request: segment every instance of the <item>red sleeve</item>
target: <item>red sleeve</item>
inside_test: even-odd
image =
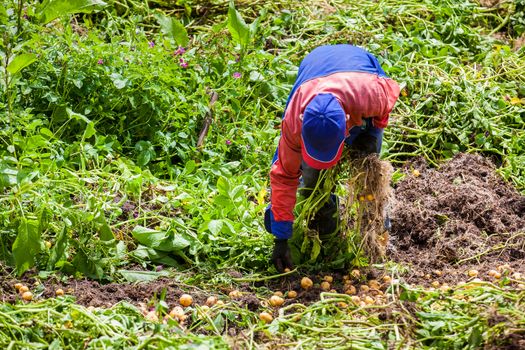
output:
[[[380,96],[380,97],[385,105],[384,112],[382,116],[374,118],[373,125],[379,128],[384,128],[388,125],[389,115],[393,108],[399,96],[400,90],[400,86],[393,80],[389,78],[380,78],[379,81],[379,85],[381,86],[385,96]]]
[[[276,221],[294,221],[293,211],[296,201],[296,193],[299,183],[301,172],[300,168],[302,159],[300,144],[300,139],[294,136],[296,130],[294,130],[294,117],[283,119],[280,138],[278,148],[278,156],[270,171],[271,199],[273,215]]]

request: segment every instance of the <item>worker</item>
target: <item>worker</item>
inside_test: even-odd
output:
[[[293,265],[288,241],[292,236],[296,195],[300,182],[303,194],[308,195],[316,185],[321,171],[334,166],[340,160],[345,144],[363,156],[373,153],[380,153],[384,128],[387,126],[390,113],[399,95],[400,87],[395,81],[387,77],[375,56],[361,48],[346,44],[319,46],[306,56],[300,64],[297,78],[290,93],[283,116],[280,139],[272,163],[270,173],[271,201],[265,213],[265,229],[274,235],[274,245],[272,260],[277,270],[281,272]],[[337,196],[332,195],[317,212],[315,219],[310,226],[317,230],[320,236],[331,234],[338,229],[338,205]]]

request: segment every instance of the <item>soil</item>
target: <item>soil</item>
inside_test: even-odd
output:
[[[412,267],[405,278],[412,283],[427,285],[434,279],[433,272],[441,271],[440,282],[455,283],[466,279],[466,271],[470,269],[478,269],[481,278],[487,278],[488,271],[507,263],[512,271],[525,273],[523,262],[525,255],[525,197],[497,174],[495,166],[487,159],[478,155],[460,154],[437,169],[432,169],[423,160],[417,160],[405,167],[406,178],[395,187],[396,202],[392,214],[392,230],[389,248],[389,259]],[[419,177],[414,175],[413,170],[419,171]]]

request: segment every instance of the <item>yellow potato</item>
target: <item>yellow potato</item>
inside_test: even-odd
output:
[[[218,298],[214,296],[209,296],[206,301],[206,305],[210,307],[214,306],[218,302]]]
[[[229,293],[229,297],[233,299],[239,298],[241,295],[240,291],[236,290],[234,290]]]
[[[311,288],[313,285],[313,283],[311,279],[307,277],[303,277],[301,281],[301,287],[306,290]]]
[[[183,306],[186,307],[190,306],[193,302],[193,299],[191,295],[187,294],[182,294],[179,299],[179,303]]]
[[[329,283],[332,283],[333,281],[333,277],[329,275],[325,276],[324,276],[323,280]]]
[[[323,291],[329,291],[331,287],[329,282],[325,281],[323,281],[320,286]]]
[[[297,297],[297,292],[293,290],[291,290],[287,293],[287,297],[292,299]]]
[[[273,318],[273,316],[267,312],[261,312],[259,316],[259,317],[263,322],[268,323],[272,322]]]
[[[356,288],[354,287],[356,286],[350,285],[346,288],[345,293],[346,294],[351,295],[355,295],[357,292]]]
[[[372,289],[380,290],[379,289],[381,288],[380,284],[377,280],[373,279],[368,281],[368,286]]]
[[[467,272],[467,273],[469,277],[477,277],[479,273],[477,270],[473,269],[472,269]]]
[[[275,295],[274,295],[270,297],[269,301],[270,305],[274,307],[278,307],[280,306],[284,303],[284,299],[282,297]]]
[[[32,293],[29,291],[27,291],[22,294],[22,299],[26,301],[31,301],[33,297]]]

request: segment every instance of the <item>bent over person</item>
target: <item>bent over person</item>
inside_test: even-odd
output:
[[[265,229],[274,235],[275,243],[272,258],[273,263],[280,272],[293,266],[288,241],[292,236],[296,195],[301,176],[304,188],[314,189],[319,178],[320,170],[332,167],[339,161],[345,144],[361,154],[380,153],[383,133],[383,129],[387,126],[389,115],[399,95],[400,89],[396,82],[387,77],[375,56],[360,48],[350,45],[343,44],[318,47],[305,57],[300,65],[297,78],[289,96],[282,121],[280,140],[270,169],[271,202],[265,213]],[[329,200],[318,211],[316,219],[319,219],[317,229],[320,236],[334,232],[338,227],[338,202],[335,195],[331,195]]]

